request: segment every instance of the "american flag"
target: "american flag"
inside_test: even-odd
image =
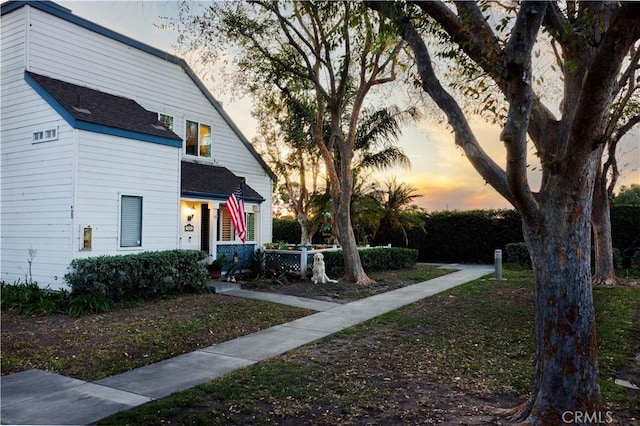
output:
[[[242,184],[241,182],[230,196],[226,204],[232,223],[240,240],[244,243],[246,240],[246,226],[244,202]]]

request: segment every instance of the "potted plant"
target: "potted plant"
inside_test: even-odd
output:
[[[217,258],[212,261],[208,266],[209,276],[212,279],[216,279],[221,277],[221,272],[225,257],[224,254]]]

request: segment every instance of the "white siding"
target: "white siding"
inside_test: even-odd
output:
[[[186,119],[212,125],[212,164],[225,166],[237,175],[246,178],[247,183],[267,200],[260,206],[257,234],[260,244],[271,240],[271,180],[260,164],[187,74],[180,66],[48,14],[30,6],[25,6],[2,17],[2,56],[1,211],[2,250],[0,254],[1,278],[10,281],[24,277],[29,247],[38,251],[33,263],[33,278],[41,284],[59,288],[70,260],[75,257],[128,253],[118,248],[119,195],[138,195],[143,197],[143,250],[159,250],[179,247],[180,150],[166,146],[74,130],[56,114],[54,110],[24,82],[24,69],[36,73],[133,99],[147,109],[174,116],[175,132],[184,138]],[[32,145],[32,132],[57,127],[60,133],[59,140]],[[92,251],[80,251],[80,225],[90,225],[94,228]]]
[[[146,250],[168,250],[178,248],[179,184],[179,149],[162,145],[83,131],[79,131],[78,168],[75,215],[74,257],[85,257],[103,255],[124,254]],[[120,248],[119,237],[120,199],[121,195],[141,196],[143,200],[143,213],[142,248]],[[81,244],[79,231],[81,225],[90,225],[93,230],[93,242],[91,251],[80,251]]]
[[[174,116],[175,130],[178,135],[185,137],[185,120],[190,120],[212,125],[213,161],[228,168],[233,172],[252,180],[265,178],[261,166],[182,68],[178,65],[83,28],[64,21],[37,10],[32,10],[32,19],[30,29],[30,71],[87,86],[106,92],[134,99],[147,109],[168,114]]]
[[[266,199],[262,206],[264,223],[271,224],[271,180],[260,164],[181,67],[168,61],[49,15],[33,9],[30,30],[30,71],[87,86],[106,92],[134,99],[148,110],[165,113],[174,116],[175,133],[185,138],[185,120],[195,121],[212,126],[212,164],[225,166],[238,176],[246,177],[248,183]],[[270,236],[271,230],[263,234]]]
[[[30,277],[41,285],[57,289],[63,285],[63,278],[71,258],[72,220],[71,216],[73,171],[72,159],[74,132],[42,98],[38,95],[22,80],[5,79],[3,72],[2,91],[1,177],[1,273],[0,278],[10,283],[20,279],[24,281],[28,268],[29,249],[35,250]],[[59,133],[58,140],[34,144],[32,140],[34,131],[45,130],[56,127]],[[27,115],[19,111],[30,111]]]

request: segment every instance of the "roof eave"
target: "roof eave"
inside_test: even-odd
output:
[[[216,200],[225,201],[229,198],[229,194],[208,192],[190,191],[181,191],[181,196],[187,198],[193,198],[211,200]],[[244,197],[245,202],[263,203],[266,200],[264,198]]]

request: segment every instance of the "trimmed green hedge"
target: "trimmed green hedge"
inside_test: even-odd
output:
[[[636,253],[640,250],[640,205],[612,204],[610,210],[612,234],[612,246],[620,251],[622,258],[622,265],[626,267],[630,266]]]
[[[71,287],[73,295],[103,295],[114,301],[134,299],[142,299],[147,300],[170,294],[192,291],[199,291],[203,289],[207,279],[208,273],[205,265],[201,261],[208,255],[203,252],[184,250],[170,250],[172,251],[150,252],[118,256],[103,256],[90,258],[76,259],[71,262],[71,272],[65,275],[65,280]]]
[[[414,267],[418,258],[418,251],[414,249],[391,247],[393,248],[378,248],[364,249],[359,251],[365,272],[389,270],[395,270]],[[344,274],[344,264],[342,250],[332,251],[323,252],[326,270],[329,275],[340,275]]]
[[[507,244],[523,242],[521,218],[516,210],[472,210],[470,211],[445,211],[426,214],[424,218],[424,229],[415,229],[410,232],[408,247],[419,250],[419,261],[424,262],[467,263],[478,263],[493,264],[494,249],[501,249],[506,255],[506,262],[516,262],[513,258],[509,258]],[[635,261],[633,256],[639,257],[640,243],[640,206],[612,204],[611,209],[612,245],[622,253],[623,264],[627,266]],[[298,244],[300,236],[299,226],[294,219],[274,219],[273,240]],[[395,247],[404,247],[405,243],[401,235],[396,235],[390,244]]]
[[[522,267],[531,267],[531,260],[527,245],[526,243],[522,242],[516,243],[510,243],[506,245],[506,262],[510,263],[515,264]]]
[[[299,244],[301,240],[301,230],[300,225],[294,218],[273,218],[272,227],[272,241],[275,242],[282,241],[291,244]]]
[[[513,210],[474,210],[470,211],[447,211],[431,213],[425,216],[424,227],[425,231],[419,230],[412,231],[409,236],[409,247],[416,248],[420,251],[419,261],[453,263],[481,263],[490,264],[494,262],[494,249],[500,249],[505,252],[507,243],[523,241],[521,221],[518,213]]]

